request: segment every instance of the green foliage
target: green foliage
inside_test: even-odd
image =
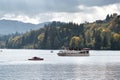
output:
[[[82,48],[80,46],[82,42],[82,38],[78,36],[73,36],[70,41],[70,44],[69,44],[71,48],[73,48],[77,49]]]
[[[120,48],[120,34],[117,33],[113,33],[112,35],[111,48],[115,50],[119,50]]]
[[[8,41],[7,39],[6,46],[8,48],[28,48],[45,49],[60,49],[64,47],[79,48],[87,47],[89,48],[98,50],[99,49],[107,49],[120,50],[120,18],[118,14],[118,16],[114,15],[110,16],[108,14],[105,20],[97,20],[96,22],[90,23],[80,24],[80,25],[73,23],[72,22],[68,23],[55,22],[55,21],[49,24],[44,26],[45,27],[38,30],[32,30],[23,34],[24,35],[19,36],[15,36],[11,38],[10,37]]]

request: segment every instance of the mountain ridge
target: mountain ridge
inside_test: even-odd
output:
[[[45,22],[37,24],[28,23],[20,22],[22,21],[13,20],[9,20],[3,19],[1,20],[0,21],[0,34],[5,35],[18,32],[19,33],[24,33],[31,30],[42,28],[44,25],[49,23],[50,22]]]

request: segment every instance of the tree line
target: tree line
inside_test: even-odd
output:
[[[12,37],[7,40],[6,39],[6,43],[5,47],[8,48],[22,48],[39,49],[54,49],[71,48],[76,48],[74,49],[81,48],[85,48],[85,47],[97,50],[120,50],[120,16],[116,14],[112,14],[114,15],[107,15],[105,20],[96,20],[96,21],[92,23],[88,23],[78,24],[71,22],[67,23],[59,22],[55,22],[55,21],[49,24],[45,25],[44,24],[44,28],[41,28],[37,30],[32,30],[23,34],[24,35],[19,35]]]

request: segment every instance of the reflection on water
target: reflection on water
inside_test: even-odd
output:
[[[119,80],[120,78],[120,52],[118,51],[90,51],[90,55],[92,56],[86,57],[61,57],[57,56],[57,54],[58,50],[57,50],[52,53],[51,52],[50,50],[3,50],[3,51],[0,55],[0,80]],[[44,61],[28,61],[27,59],[32,57],[34,56],[43,57],[44,59]]]
[[[27,65],[23,64],[25,65],[1,65],[0,68],[0,80],[42,80],[40,79],[45,80],[118,80],[120,77],[120,65],[116,64],[112,64],[98,65],[83,65],[75,64],[77,65],[73,64],[65,64],[67,65],[63,64],[64,65],[60,64],[61,65],[57,64],[35,64]]]

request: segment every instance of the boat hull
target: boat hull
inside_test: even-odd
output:
[[[45,59],[29,59],[27,60],[36,61],[40,61]]]
[[[44,60],[43,58],[35,57],[32,58],[27,60],[35,61],[39,61]]]
[[[56,55],[61,56],[89,56],[89,51],[61,51]]]
[[[89,56],[89,54],[59,54],[58,52],[58,56]]]

